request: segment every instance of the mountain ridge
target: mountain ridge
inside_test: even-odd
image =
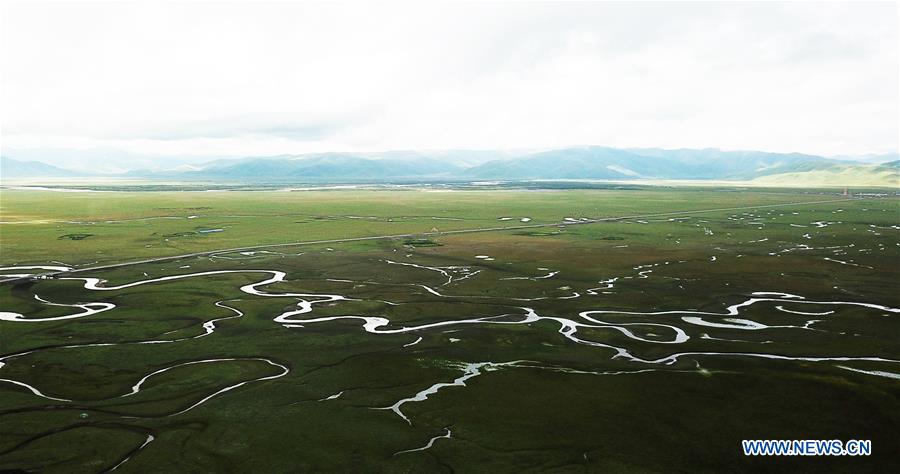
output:
[[[13,178],[48,177],[59,178],[79,176],[78,172],[59,167],[35,160],[18,160],[4,156],[0,156],[0,177]],[[85,176],[88,174],[83,174],[81,176]]]
[[[790,175],[792,180],[816,172],[819,180],[828,175],[827,182],[852,177],[853,184],[871,177],[874,185],[892,185],[892,176],[898,173],[897,161],[880,164],[871,164],[798,153],[778,153],[755,151],[726,151],[709,148],[702,149],[618,148],[599,146],[580,146],[532,152],[485,151],[463,150],[426,151],[404,150],[371,153],[333,152],[263,156],[213,160],[199,165],[183,165],[166,171],[132,170],[122,174],[105,176],[152,180],[296,183],[432,182],[555,180],[608,180],[619,181],[662,180],[781,181],[770,177]],[[2,156],[2,176],[9,178],[72,177],[99,176],[76,172],[37,161],[21,161]]]

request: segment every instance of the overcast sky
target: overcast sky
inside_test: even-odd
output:
[[[540,148],[590,144],[624,147],[710,147],[804,152],[829,155],[892,152],[898,148],[898,4],[828,3],[701,4],[697,3],[473,3],[357,5],[269,3],[102,4],[5,2],[0,13],[2,85],[2,153],[12,156],[25,149],[87,150],[98,148],[203,161],[211,157],[349,150],[480,148]],[[44,161],[66,165],[66,153],[48,153]]]

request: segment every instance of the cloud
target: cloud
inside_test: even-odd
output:
[[[424,148],[519,148],[595,144],[615,146],[712,147],[834,154],[896,151],[898,141],[898,31],[896,5],[823,3],[702,4],[608,3],[391,3],[378,5],[301,3],[123,3],[59,4],[3,3],[0,54],[3,78],[1,115],[3,151],[30,148],[117,148],[136,153],[203,157],[333,150],[374,150]]]

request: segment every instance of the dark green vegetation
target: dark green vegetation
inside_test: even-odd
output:
[[[83,240],[93,235],[94,234],[80,233],[75,233],[71,234],[66,234],[59,237],[57,238],[60,239],[79,240]]]
[[[441,244],[430,239],[424,238],[417,239],[407,239],[403,241],[404,244],[415,247],[429,247],[440,246]]]
[[[0,310],[45,322],[0,321],[0,379],[27,384],[55,401],[10,382],[0,382],[0,468],[60,472],[99,472],[120,464],[123,472],[251,471],[256,472],[516,472],[527,470],[578,472],[738,472],[742,471],[893,472],[900,468],[900,382],[881,373],[900,374],[900,290],[900,208],[895,198],[841,200],[837,194],[656,190],[452,192],[182,193],[50,193],[2,190],[0,266],[52,265],[85,266],[260,244],[504,226],[547,223],[549,227],[296,246],[219,254],[66,275],[106,279],[105,287],[206,271],[243,270],[145,284],[109,291],[88,290],[80,280],[20,280],[0,286]],[[743,458],[739,440],[756,439],[872,439],[874,454],[867,458]],[[468,375],[463,386],[443,386],[422,401],[401,405],[411,424],[384,407]],[[34,295],[56,304],[112,303],[116,308],[81,317],[57,319],[83,310],[41,303]],[[558,228],[560,221],[630,215],[627,219]],[[410,329],[393,333],[366,332],[363,320],[340,316],[387,318],[377,331]],[[740,308],[738,315],[711,315],[752,298],[771,299]],[[265,270],[286,272],[285,280],[248,288],[273,276]],[[805,298],[757,295],[753,292],[783,292]],[[566,321],[590,325],[566,334]],[[84,241],[57,237],[90,232]],[[527,308],[543,318],[526,323]],[[692,214],[682,211],[749,207]],[[789,202],[811,203],[781,207],[758,207]],[[684,310],[681,314],[628,314]],[[754,357],[745,354],[780,355],[786,359]],[[219,318],[210,334],[203,324]],[[679,329],[690,338],[675,344]],[[888,361],[854,360],[874,356]]]

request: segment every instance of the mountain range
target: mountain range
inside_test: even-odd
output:
[[[772,153],[756,151],[724,151],[716,149],[669,149],[647,148],[621,149],[597,146],[584,146],[533,152],[484,151],[396,151],[376,153],[348,153],[340,152],[241,158],[216,160],[199,165],[183,165],[167,171],[133,170],[117,175],[102,175],[146,180],[203,182],[306,183],[446,182],[495,180],[510,181],[535,180],[758,180],[775,184],[815,176],[821,181],[836,184],[899,186],[900,176],[896,160],[885,164],[870,164],[796,153]],[[55,178],[92,176],[36,161],[21,161],[3,156],[0,160],[0,176],[7,178]]]
[[[83,176],[85,174],[47,164],[39,161],[21,161],[6,157],[0,157],[0,178],[57,178]]]

